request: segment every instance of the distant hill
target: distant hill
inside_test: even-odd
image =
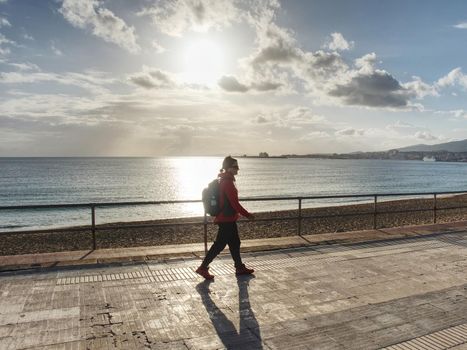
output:
[[[430,145],[420,144],[396,149],[400,152],[434,152],[438,151],[459,152],[467,152],[467,138],[466,140],[456,141],[438,144],[434,145]]]

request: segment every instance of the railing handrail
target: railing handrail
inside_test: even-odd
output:
[[[407,192],[385,193],[352,194],[330,195],[302,196],[278,196],[256,197],[247,197],[238,199],[241,201],[284,201],[301,200],[324,199],[357,198],[391,197],[398,196],[421,196],[451,194],[458,194],[467,193],[467,189],[463,191],[448,191],[426,192]],[[152,201],[115,202],[102,202],[80,203],[46,204],[17,205],[11,206],[0,206],[0,210],[34,209],[47,209],[70,208],[112,207],[125,206],[151,205],[174,204],[199,203],[203,201],[200,199],[189,199],[187,200],[174,200]]]
[[[302,204],[303,200],[354,198],[373,198],[373,213],[353,213],[352,215],[373,214],[373,228],[377,229],[377,215],[380,214],[377,209],[378,198],[385,197],[399,197],[432,196],[434,204],[432,209],[433,213],[433,222],[436,223],[437,219],[437,195],[460,194],[467,193],[467,190],[464,191],[426,192],[406,192],[370,194],[353,194],[331,195],[303,196],[285,196],[240,198],[241,201],[298,201],[298,216],[289,217],[284,219],[298,219],[298,235],[301,236],[301,227],[302,220],[310,217],[302,215]],[[193,199],[189,200],[142,201],[126,202],[79,203],[69,204],[20,205],[10,206],[0,206],[0,210],[44,209],[77,208],[91,208],[91,228],[93,249],[97,249],[96,238],[96,232],[99,228],[96,224],[96,208],[109,207],[137,206],[142,205],[180,204],[193,203],[199,203],[203,201],[199,199]],[[207,252],[207,228],[208,222],[206,214],[204,212],[204,219],[202,223],[204,227],[204,240],[205,252]],[[419,211],[419,209],[414,210],[405,210],[409,212]],[[139,227],[139,225],[133,226],[129,224],[128,228],[133,227]],[[29,232],[27,231],[16,231],[16,233]],[[334,215],[326,215],[322,217],[331,217]],[[467,208],[464,205],[456,208]],[[186,225],[194,223],[183,223]],[[317,218],[322,216],[313,216]],[[157,224],[151,226],[158,226]]]

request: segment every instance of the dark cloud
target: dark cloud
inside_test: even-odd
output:
[[[334,78],[340,74],[342,74],[348,70],[348,67],[339,54],[335,52],[325,52],[321,50],[313,53],[307,53],[304,57],[301,67],[297,72],[303,71],[305,80],[307,78],[311,79],[311,82],[316,83],[316,80],[320,81],[323,80],[327,81]]]
[[[325,52],[321,50],[313,53],[309,56],[309,62],[312,63],[312,66],[317,69],[328,69],[331,67],[341,67],[343,63],[341,56],[339,54],[332,52]]]
[[[232,92],[246,92],[250,89],[245,85],[240,83],[235,77],[231,76],[223,76],[219,81],[218,83],[221,88],[227,91]]]
[[[403,88],[399,82],[391,75],[384,71],[375,71],[370,74],[360,74],[354,77],[346,84],[339,84],[328,93],[332,96],[337,97],[342,99],[345,104],[352,105],[360,105],[372,107],[391,107],[395,108],[406,107],[410,99],[410,92]]]
[[[253,65],[261,65],[269,62],[276,63],[288,63],[301,59],[302,53],[296,46],[296,44],[290,33],[286,30],[275,25],[271,24],[264,33],[258,34],[262,37],[259,39],[263,42],[257,54],[253,57],[251,61]]]
[[[145,76],[135,76],[130,78],[130,80],[135,84],[145,88],[150,89],[158,87],[158,85],[154,84],[154,82],[149,77]]]
[[[175,82],[171,78],[169,74],[158,70],[148,70],[134,75],[129,77],[130,81],[137,85],[147,89],[166,88],[175,87]]]
[[[249,85],[241,84],[235,77],[231,76],[223,76],[218,83],[220,87],[226,91],[231,92],[247,92],[251,90],[262,91],[260,92],[277,90],[283,86],[283,84],[278,82],[266,81],[256,82]]]
[[[252,84],[252,88],[255,90],[260,91],[269,91],[276,90],[283,86],[283,84],[274,82],[259,82],[261,83],[256,83]]]
[[[256,123],[260,124],[264,124],[269,123],[269,120],[263,116],[258,116],[256,119]]]
[[[190,4],[187,6],[191,7],[192,11],[193,14],[197,24],[202,24],[205,22],[206,18],[206,11],[205,7],[203,3],[199,2],[199,3]]]
[[[260,50],[252,62],[253,64],[258,65],[264,64],[268,62],[289,62],[294,60],[299,57],[297,53],[292,48],[283,45],[283,42],[278,42],[273,46],[267,47]]]

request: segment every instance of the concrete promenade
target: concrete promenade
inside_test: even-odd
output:
[[[201,261],[185,246],[185,256],[168,259],[161,257],[171,255],[169,250],[120,250],[112,256],[112,251],[80,252],[33,256],[0,257],[0,290],[0,349],[282,349],[456,349],[467,349],[467,222],[440,225],[407,227],[397,229],[309,236],[271,241],[245,242],[248,251],[243,254],[245,263],[257,270],[254,277],[235,277],[230,257],[224,254],[211,265],[216,281],[207,282],[193,272]],[[261,252],[265,247],[278,249]],[[35,266],[48,266],[38,269],[28,269]]]

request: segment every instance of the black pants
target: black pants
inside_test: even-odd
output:
[[[239,267],[242,266],[242,262],[240,254],[240,239],[238,233],[237,222],[228,222],[226,223],[219,223],[218,225],[219,227],[217,236],[215,241],[209,250],[206,256],[203,261],[202,266],[207,267],[222,250],[228,245],[230,252],[235,264],[235,267]]]

